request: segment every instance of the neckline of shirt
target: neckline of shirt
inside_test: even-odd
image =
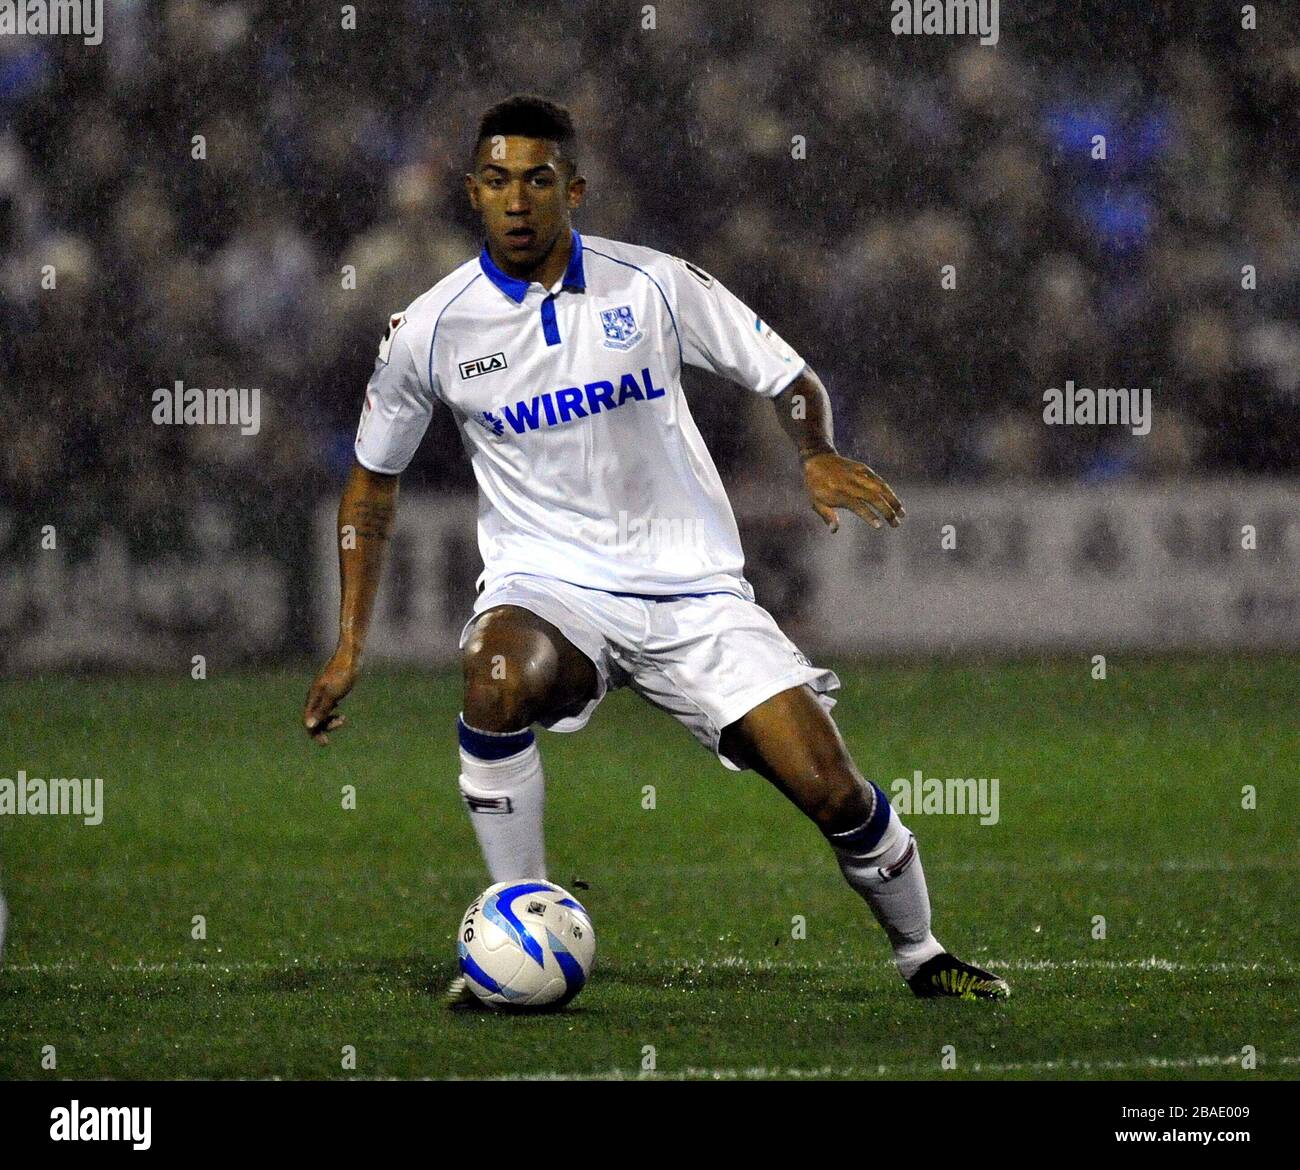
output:
[[[482,246],[479,258],[481,270],[498,289],[516,303],[522,303],[527,293],[535,287],[542,290],[544,296],[552,296],[565,289],[576,291],[585,291],[585,275],[582,238],[576,230],[571,228],[572,251],[564,273],[556,284],[548,288],[535,281],[528,281],[508,275],[497,266],[490,256],[485,240]]]

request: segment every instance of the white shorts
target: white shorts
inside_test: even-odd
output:
[[[550,730],[567,733],[583,728],[607,692],[626,685],[655,706],[675,717],[731,770],[744,770],[719,752],[721,731],[770,697],[792,687],[808,683],[828,711],[836,702],[827,692],[840,688],[840,681],[832,671],[813,666],[760,605],[729,593],[715,593],[660,600],[610,593],[536,575],[520,574],[506,577],[477,598],[473,615],[463,628],[459,644],[462,650],[479,615],[489,609],[508,604],[526,609],[553,625],[594,663],[598,678],[597,692],[579,714],[541,723]]]

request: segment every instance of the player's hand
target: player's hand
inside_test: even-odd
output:
[[[825,453],[808,457],[803,464],[805,481],[814,509],[833,532],[838,531],[839,523],[835,508],[849,508],[875,529],[882,528],[882,519],[897,529],[905,514],[902,504],[891,488],[866,465],[833,453]]]
[[[337,704],[348,694],[355,684],[359,670],[356,658],[351,651],[339,647],[313,682],[309,690],[304,711],[303,722],[308,734],[321,745],[329,743],[328,734],[342,726],[347,719],[336,711]]]

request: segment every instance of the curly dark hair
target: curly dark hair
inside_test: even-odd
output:
[[[548,140],[556,143],[558,156],[572,168],[577,169],[572,147],[576,137],[572,118],[567,109],[538,95],[516,94],[490,107],[481,117],[473,148],[474,156],[484,140],[499,135],[513,135]]]

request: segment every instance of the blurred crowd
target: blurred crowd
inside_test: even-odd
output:
[[[357,3],[355,30],[339,4],[109,0],[102,46],[59,37],[0,38],[0,502],[83,529],[110,522],[145,548],[180,540],[187,499],[231,500],[247,539],[276,544],[338,485],[385,319],[479,249],[461,183],[478,114],[510,92],[536,91],[570,106],[589,195],[578,229],[682,254],[727,283],[808,359],[833,392],[840,445],[896,481],[1095,480],[1218,472],[1295,473],[1300,465],[1300,241],[1296,187],[1300,54],[1292,29],[1241,30],[1233,5],[1204,24],[1161,2],[1126,17],[1032,4],[1022,27],[1004,3],[1000,44],[982,48],[973,37],[892,37],[886,6],[728,0],[619,6],[569,2]],[[765,404],[700,374],[687,387],[728,483],[751,486],[794,470]],[[1151,386],[1155,425],[1141,438],[1120,427],[1045,427],[1042,392],[1070,380],[1082,386]],[[153,426],[151,393],[180,379],[188,386],[261,387],[262,429]],[[407,478],[443,490],[472,484],[450,417],[438,414]]]

